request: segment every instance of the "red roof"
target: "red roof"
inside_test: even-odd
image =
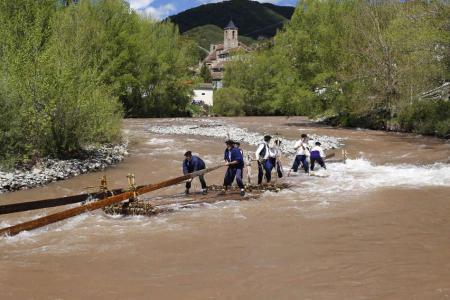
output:
[[[204,63],[211,63],[217,60],[217,52],[222,51],[226,52],[225,53],[229,52],[229,50],[233,50],[240,49],[244,50],[246,52],[251,52],[252,50],[251,48],[240,42],[239,43],[237,48],[229,49],[224,51],[224,46],[225,45],[221,44],[216,45],[215,50],[209,53],[209,55],[204,59]]]

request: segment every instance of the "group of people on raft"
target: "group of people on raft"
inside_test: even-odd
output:
[[[281,161],[281,157],[282,153],[280,149],[282,141],[276,138],[271,144],[272,137],[266,134],[262,143],[259,144],[253,160],[252,155],[248,155],[247,165],[249,169],[252,161],[256,159],[258,166],[258,185],[262,184],[264,175],[268,184],[272,179],[272,170],[276,170],[278,178],[283,178],[283,169]],[[244,159],[244,153],[240,146],[240,143],[228,139],[225,143],[226,147],[224,154],[224,162],[228,167],[224,178],[222,194],[225,194],[228,189],[232,185],[235,180],[240,190],[240,196],[245,196],[245,189],[243,181]],[[298,172],[300,165],[308,175],[310,170],[313,171],[317,162],[322,168],[326,169],[325,160],[325,154],[320,142],[316,142],[312,146],[310,140],[306,134],[302,134],[301,139],[297,141],[293,148],[296,150],[296,155],[290,172]],[[199,156],[193,155],[191,151],[187,151],[184,155],[183,168],[184,175],[205,169],[206,167],[205,163]],[[197,177],[199,177],[203,194],[207,194],[207,185],[203,174]],[[189,195],[192,179],[186,182],[186,188],[185,193]]]

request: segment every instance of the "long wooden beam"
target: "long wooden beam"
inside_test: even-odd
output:
[[[334,153],[335,152],[331,153],[327,155],[326,155],[325,159],[329,159],[335,157],[336,154]]]
[[[34,210],[54,207],[83,202],[92,199],[103,199],[109,196],[125,192],[127,190],[121,189],[116,189],[106,192],[99,192],[88,194],[82,194],[50,199],[46,199],[17,203],[2,205],[0,205],[0,215],[4,214],[8,214]]]
[[[4,235],[13,236],[23,231],[27,231],[42,227],[54,223],[76,216],[89,211],[93,211],[128,199],[135,195],[139,195],[151,192],[163,188],[178,184],[186,180],[208,173],[225,166],[226,165],[220,165],[195,172],[183,176],[177,177],[154,184],[149,184],[138,189],[134,192],[132,191],[123,193],[77,207],[45,216],[34,220],[11,226],[6,228],[0,229],[0,236]]]

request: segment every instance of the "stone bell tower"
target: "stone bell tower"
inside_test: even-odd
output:
[[[224,29],[224,50],[232,49],[233,48],[237,48],[239,43],[238,42],[238,29],[232,21],[232,19]]]

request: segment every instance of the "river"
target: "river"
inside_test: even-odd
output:
[[[322,127],[300,118],[271,117],[247,118],[220,119],[253,132],[277,134],[289,139],[299,138],[300,133],[326,135],[341,138],[351,158],[345,163],[329,164],[327,178],[309,177],[302,174],[285,179],[294,187],[276,194],[267,193],[257,200],[243,202],[229,201],[195,207],[153,217],[130,217],[110,216],[97,211],[14,237],[0,238],[0,299],[450,299],[450,143],[441,140],[408,134]],[[130,138],[130,156],[122,163],[103,172],[88,174],[35,189],[0,195],[0,203],[12,203],[82,193],[88,186],[97,186],[101,175],[107,175],[110,188],[127,186],[126,173],[135,173],[137,184],[159,181],[180,175],[183,153],[188,149],[199,154],[211,165],[221,161],[224,146],[222,139],[200,136],[164,135],[150,133],[149,128],[156,124],[185,123],[193,120],[136,119],[124,121],[124,134]],[[61,210],[54,208],[0,217],[0,228]],[[224,169],[205,176],[208,184],[221,184]],[[178,185],[155,194],[170,194],[183,192],[183,186]],[[244,149],[253,151],[255,147],[244,144]],[[291,159],[285,158],[285,166],[290,165]]]

